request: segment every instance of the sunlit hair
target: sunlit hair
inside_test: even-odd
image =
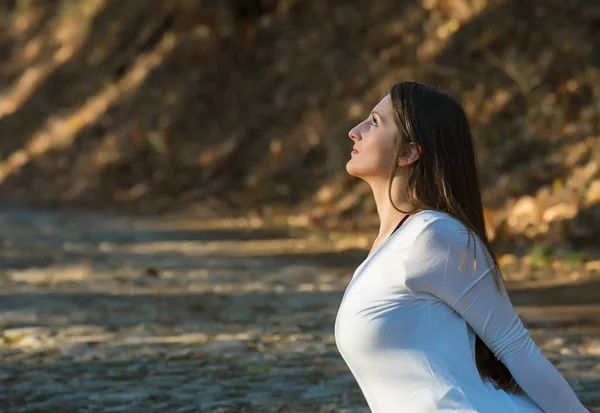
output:
[[[398,131],[396,143],[396,161],[400,158],[412,141],[418,148],[421,156],[408,167],[406,198],[415,210],[427,209],[448,213],[464,224],[469,235],[468,239],[473,239],[475,245],[475,234],[487,249],[493,261],[494,271],[492,271],[500,294],[504,284],[496,257],[491,248],[486,231],[483,205],[480,186],[479,170],[469,123],[461,105],[450,96],[431,87],[414,82],[402,82],[391,87],[390,91],[394,112],[394,118]],[[519,393],[523,391],[504,364],[499,361],[478,335],[475,344],[476,365],[481,376],[492,380],[497,388],[513,393]],[[392,179],[396,174],[399,162],[394,162],[394,166],[390,172],[390,180],[388,194],[394,208],[403,213],[392,201]]]

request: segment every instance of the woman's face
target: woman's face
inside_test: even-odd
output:
[[[388,93],[374,108],[368,117],[349,131],[349,137],[355,142],[354,146],[358,152],[351,152],[351,158],[346,165],[346,169],[349,174],[360,178],[371,177],[383,177],[387,179],[395,161],[397,128],[393,116],[393,107],[390,95]]]

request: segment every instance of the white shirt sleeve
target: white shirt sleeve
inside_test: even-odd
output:
[[[467,235],[466,228],[457,221],[446,219],[438,219],[428,223],[418,235],[410,248],[406,249],[401,260],[406,270],[406,287],[411,291],[432,294],[447,304],[462,317],[511,373],[516,381],[532,400],[548,413],[590,413],[579,400],[572,388],[561,374],[542,353],[531,337],[513,306],[504,287],[500,293],[493,275],[491,258],[477,236],[475,249],[473,237]],[[478,258],[474,268],[473,261],[474,257]],[[467,252],[461,266],[465,248]]]

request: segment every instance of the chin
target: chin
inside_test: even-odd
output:
[[[360,178],[364,175],[364,171],[362,171],[355,165],[353,165],[353,161],[352,159],[347,162],[346,166],[346,170],[348,174],[355,177]]]
[[[369,163],[366,165],[354,159],[350,159],[346,164],[346,170],[349,175],[359,178],[366,181],[371,178],[384,179],[389,180],[389,173],[391,166],[384,165],[378,164],[373,165]]]

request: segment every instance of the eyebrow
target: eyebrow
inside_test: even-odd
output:
[[[371,115],[375,114],[379,116],[381,120],[382,119],[384,118],[380,115],[380,113],[376,111],[373,111],[369,114]]]

